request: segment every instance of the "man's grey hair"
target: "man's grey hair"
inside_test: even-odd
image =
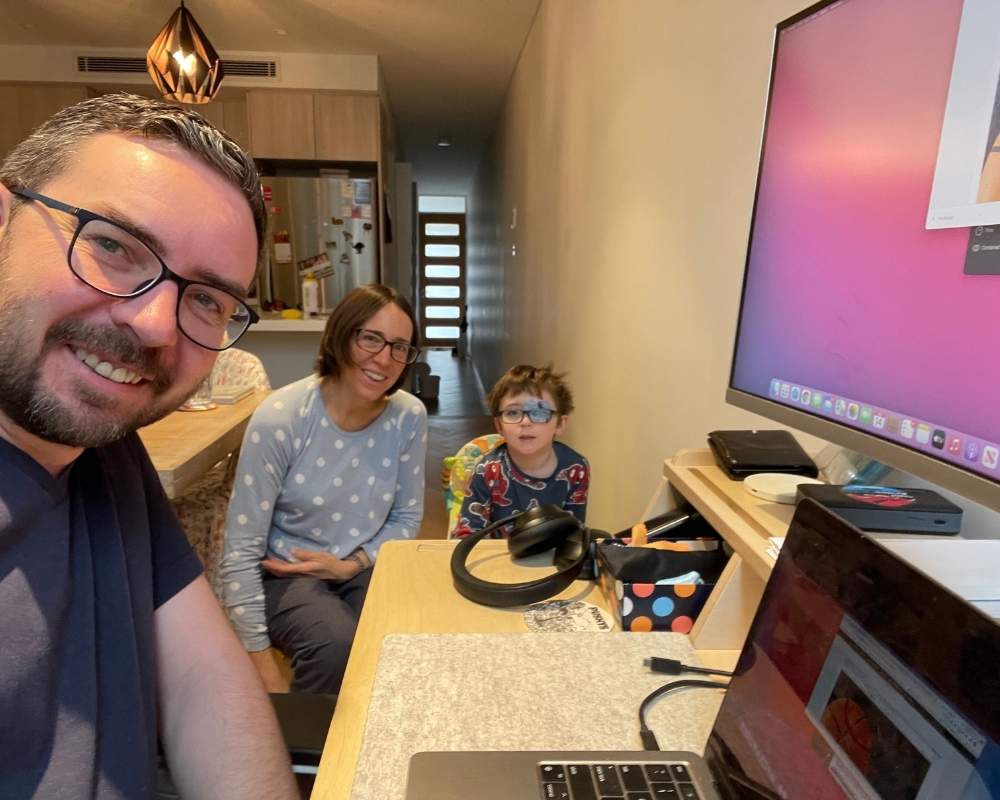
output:
[[[258,171],[251,157],[233,140],[196,113],[163,102],[126,93],[115,93],[84,101],[59,111],[13,149],[0,166],[0,182],[9,188],[36,190],[68,168],[76,150],[87,137],[104,133],[136,135],[173,142],[212,168],[227,181],[239,189],[247,201],[253,216],[257,237],[258,266],[262,262],[267,221]]]

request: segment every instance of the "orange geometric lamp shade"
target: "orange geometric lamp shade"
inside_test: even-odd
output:
[[[157,36],[147,53],[147,64],[148,72],[164,99],[190,104],[201,104],[210,102],[217,94],[224,76],[220,58],[190,12],[186,9],[183,1]]]

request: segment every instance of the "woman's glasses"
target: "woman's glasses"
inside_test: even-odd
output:
[[[417,360],[421,350],[404,341],[389,342],[383,335],[376,331],[360,328],[355,331],[355,341],[359,348],[367,352],[374,354],[380,353],[385,347],[389,345],[391,358],[400,364],[411,364]]]

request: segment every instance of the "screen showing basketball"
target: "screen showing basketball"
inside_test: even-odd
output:
[[[772,575],[767,597],[751,631],[751,646],[744,651],[715,727],[731,771],[743,775],[744,786],[764,787],[759,796],[820,800],[984,800],[1000,797],[1000,747],[905,660],[851,617],[832,597],[828,587],[821,588],[800,570],[793,558],[783,558]],[[961,653],[932,653],[938,632],[923,630],[924,644],[916,643],[937,659],[945,659],[949,670],[962,672]],[[902,615],[891,620],[906,638],[920,629],[919,608],[913,616]],[[881,611],[894,617],[898,612],[890,597]],[[828,553],[814,561],[811,568],[834,556]],[[831,585],[844,586],[842,577],[831,577]]]

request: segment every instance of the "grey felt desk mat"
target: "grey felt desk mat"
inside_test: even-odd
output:
[[[383,638],[351,798],[357,800],[403,800],[409,757],[417,752],[432,750],[640,750],[637,710],[644,696],[673,677],[651,673],[642,663],[644,657],[656,655],[699,664],[685,635],[669,633],[593,633],[501,634],[392,634]],[[646,717],[662,749],[702,752],[723,695],[722,691],[686,689],[659,699]]]

